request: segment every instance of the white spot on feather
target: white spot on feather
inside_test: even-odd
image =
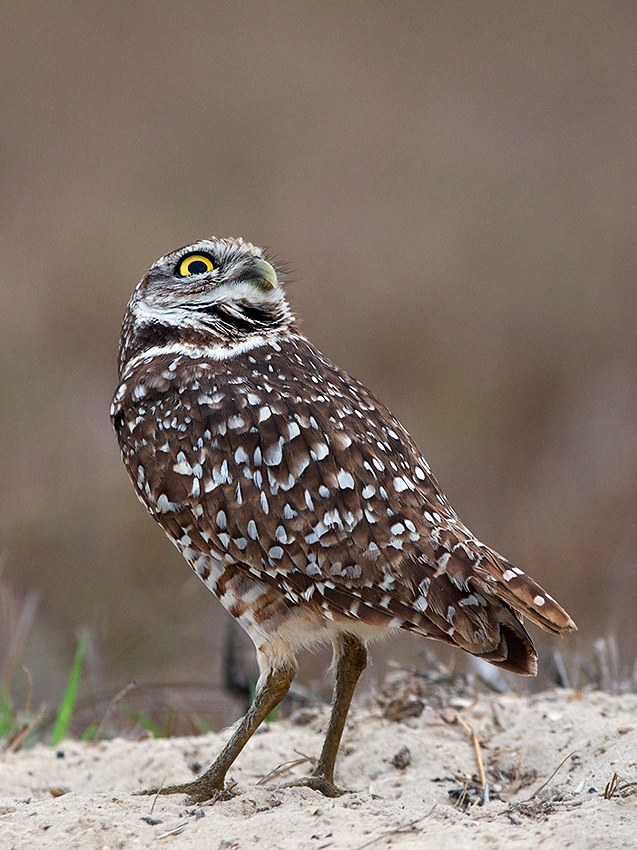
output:
[[[166,495],[162,493],[159,497],[157,501],[157,508],[158,512],[162,513],[173,512],[179,509],[180,507],[179,503],[174,503],[169,501]]]
[[[282,459],[282,447],[284,440],[281,436],[276,443],[267,447],[265,450],[263,455],[266,465],[271,466],[276,466],[280,464]]]
[[[234,454],[234,459],[236,464],[244,463],[248,462],[249,458],[243,447],[239,446],[236,450]]]
[[[341,469],[337,475],[337,480],[338,484],[341,489],[354,489],[354,480],[351,474],[345,470]]]
[[[314,461],[320,461],[324,459],[329,454],[329,450],[328,446],[324,443],[316,443],[310,450],[310,455]]]
[[[177,463],[173,465],[173,470],[181,475],[187,475],[189,476],[193,474],[193,469],[191,465],[187,460],[183,452],[179,452],[177,456]]]

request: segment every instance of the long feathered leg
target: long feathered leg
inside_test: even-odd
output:
[[[210,799],[230,796],[225,789],[225,779],[227,772],[250,738],[262,722],[281,701],[287,693],[296,673],[295,667],[286,664],[281,666],[268,668],[259,679],[254,699],[248,711],[238,724],[229,740],[210,768],[195,780],[190,782],[136,792],[141,795],[153,795],[158,793],[164,795],[186,793],[193,802],[203,802]]]
[[[334,657],[336,669],[334,694],[331,713],[321,753],[315,767],[310,775],[294,781],[289,785],[310,787],[329,797],[339,796],[347,791],[338,787],[334,782],[334,766],[352,698],[359,679],[367,663],[367,653],[365,645],[359,638],[343,632],[334,641]]]

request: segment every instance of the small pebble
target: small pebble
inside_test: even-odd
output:
[[[403,746],[393,757],[391,760],[391,764],[396,768],[400,770],[406,769],[411,763],[412,759],[410,751],[407,746]]]

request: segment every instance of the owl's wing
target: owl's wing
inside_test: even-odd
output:
[[[295,383],[290,376],[293,355],[283,350],[266,383],[257,377],[250,391],[235,392],[232,403],[237,413],[225,420],[224,447],[231,452],[211,465],[211,481],[202,481],[197,504],[237,562],[262,569],[264,575],[280,583],[294,599],[328,596],[330,604],[348,612],[358,612],[359,603],[388,617],[429,623],[444,634],[454,631],[453,641],[473,647],[495,614],[493,600],[499,600],[546,629],[555,632],[575,627],[565,611],[529,577],[476,539],[460,521],[448,503],[417,446],[391,413],[366,389],[305,343],[302,355],[304,377],[311,361],[312,386]],[[213,449],[216,430],[224,430],[224,423],[208,413],[204,443]]]
[[[158,384],[156,410],[136,427],[129,438],[135,440],[131,473],[139,492],[172,539],[232,563],[282,590],[292,603],[319,603],[327,616],[336,611],[360,621],[411,628],[502,663],[502,633],[507,631],[526,659],[510,662],[511,667],[533,669],[532,644],[510,608],[555,633],[575,626],[561,607],[532,580],[473,537],[451,509],[417,446],[391,413],[367,389],[335,367],[301,338],[293,343],[282,343],[265,365],[253,358],[250,367],[235,358],[222,375],[195,370],[193,383],[181,392],[178,405]],[[162,439],[161,428],[170,432],[170,439]]]

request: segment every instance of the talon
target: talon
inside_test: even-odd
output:
[[[353,792],[348,789],[341,788],[332,781],[328,779],[324,776],[320,775],[318,776],[311,776],[301,777],[286,784],[281,787],[307,787],[320,792],[326,797],[335,798]]]
[[[203,782],[199,780],[177,785],[173,785],[151,789],[145,789],[138,791],[132,793],[136,796],[145,796],[164,795],[183,794],[187,795],[190,803],[201,803],[211,801],[215,802],[228,800],[237,795],[231,790],[224,787],[219,788],[215,787],[209,782]]]

